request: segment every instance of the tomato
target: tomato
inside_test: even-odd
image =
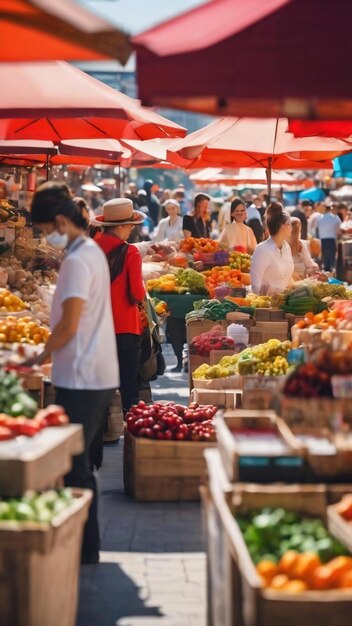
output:
[[[15,437],[15,434],[7,427],[1,425],[0,428],[0,441],[3,441],[11,439]]]

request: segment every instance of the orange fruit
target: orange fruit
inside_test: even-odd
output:
[[[307,553],[300,554],[294,565],[292,569],[292,574],[294,577],[303,581],[308,585],[311,586],[312,582],[312,576],[317,567],[321,566],[321,562],[318,556],[314,553],[310,552],[305,552]]]
[[[349,571],[344,573],[341,577],[338,582],[338,587],[344,589],[352,589],[352,570]]]
[[[278,590],[282,590],[285,585],[289,582],[289,579],[287,575],[283,574],[277,574],[279,575],[273,577],[270,584],[270,588]]]
[[[352,557],[344,556],[340,556],[333,559],[326,564],[330,571],[330,579],[334,585],[338,580],[344,573],[352,571]]]
[[[279,571],[290,576],[295,566],[298,561],[299,556],[300,556],[298,552],[293,550],[288,550],[281,558],[278,564]]]
[[[307,585],[304,581],[296,579],[294,579],[289,581],[283,586],[281,590],[290,593],[294,594],[295,593],[301,593],[308,590],[308,586]]]
[[[315,569],[312,576],[312,585],[313,589],[318,590],[322,590],[331,589],[333,586],[333,574],[328,565],[323,565]]]
[[[261,560],[256,567],[257,572],[264,581],[266,585],[269,585],[274,576],[278,575],[278,569],[277,565],[273,562],[269,560]]]

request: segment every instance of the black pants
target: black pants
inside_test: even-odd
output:
[[[138,403],[139,399],[139,392],[138,373],[141,357],[141,343],[142,339],[141,335],[126,333],[116,335],[118,357],[120,373],[120,390],[122,405],[124,413],[128,411],[132,405]]]
[[[335,268],[336,256],[336,240],[332,238],[321,239],[322,249],[322,254],[324,267],[324,271],[330,271]]]
[[[183,346],[186,341],[186,327],[185,320],[177,318],[169,317],[167,320],[166,332],[169,338],[174,352],[177,359],[177,365],[182,368],[182,356]]]
[[[90,447],[97,433],[101,429],[105,411],[112,401],[115,391],[114,389],[96,390],[77,390],[57,388],[56,403],[64,407],[72,423],[82,424],[84,431],[84,452],[77,456],[73,457],[73,465],[71,471],[65,477],[65,486],[91,489],[93,493],[93,498],[84,532],[82,552],[94,552],[100,550],[100,544],[98,520],[97,487],[95,476],[91,470]]]

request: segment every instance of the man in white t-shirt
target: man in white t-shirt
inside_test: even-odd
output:
[[[82,424],[84,433],[84,453],[73,458],[72,470],[65,478],[65,485],[91,489],[94,493],[84,534],[82,553],[82,563],[98,563],[100,545],[97,512],[97,489],[95,477],[92,471],[91,445],[102,430],[103,419],[119,385],[119,376],[115,336],[110,296],[110,276],[106,257],[100,248],[84,234],[86,223],[79,208],[69,195],[66,186],[55,183],[46,183],[39,188],[33,199],[31,212],[32,222],[43,232],[48,245],[58,249],[65,249],[66,254],[62,263],[53,300],[51,316],[51,335],[43,352],[35,361],[40,365],[52,354],[52,383],[56,389],[56,402],[64,407],[71,422]]]

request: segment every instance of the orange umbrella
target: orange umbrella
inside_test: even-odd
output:
[[[192,167],[202,167],[203,163],[215,167],[261,167],[267,170],[268,191],[270,196],[271,184],[271,169],[318,169],[329,168],[326,162],[346,152],[352,151],[352,144],[347,141],[328,138],[311,137],[307,138],[295,138],[288,130],[288,120],[284,118],[277,118],[259,119],[226,117],[217,119],[207,126],[189,135],[183,139],[174,142],[168,152],[168,159],[172,161],[172,153],[175,152],[183,158],[192,160]]]
[[[127,35],[96,15],[71,0],[1,0],[0,13],[1,36],[0,41],[0,61],[31,61],[64,59],[70,61],[76,60],[85,61],[100,60],[110,58],[117,59],[124,65],[133,51]]]
[[[141,106],[138,101],[123,94],[90,76],[77,68],[62,61],[37,63],[0,64],[0,81],[1,89],[0,112],[0,139],[36,139],[58,141],[65,139],[112,138],[148,139],[158,137],[181,137],[185,135],[186,129],[154,112]]]

